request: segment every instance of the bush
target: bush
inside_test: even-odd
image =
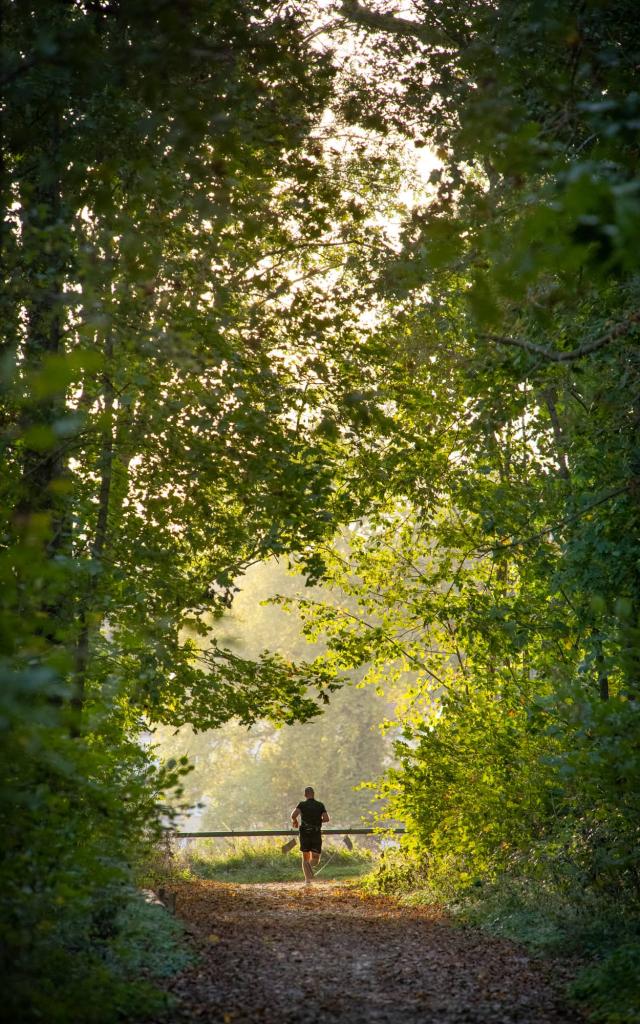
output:
[[[0,865],[1,972],[4,1011],[17,1023],[47,1020],[53,1024],[110,1024],[125,1013],[143,1012],[164,1005],[165,997],[154,990],[153,979],[181,966],[185,955],[180,942],[180,928],[165,912],[146,906],[135,889],[135,867],[159,836],[162,790],[175,786],[180,771],[159,769],[135,742],[125,738],[106,720],[91,735],[72,737],[49,709],[25,700],[28,678],[6,677],[1,700],[6,728],[1,757],[0,813],[2,817],[3,853]]]
[[[625,943],[609,953],[605,953],[600,961],[583,971],[572,987],[573,994],[578,998],[587,1002],[590,1008],[592,1020],[609,1024],[638,1024],[640,1020],[640,939]]]

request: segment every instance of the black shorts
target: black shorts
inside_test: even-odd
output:
[[[321,830],[304,830],[300,829],[300,846],[301,852],[312,852],[320,854],[322,845],[322,837]]]

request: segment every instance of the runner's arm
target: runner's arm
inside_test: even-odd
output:
[[[326,809],[322,812],[321,821],[324,823],[329,822],[330,819],[328,813]]]
[[[299,807],[296,807],[291,814],[291,819],[293,828],[298,829],[299,825],[299,820],[300,812]]]

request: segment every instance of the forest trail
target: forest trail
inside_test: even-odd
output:
[[[454,926],[434,908],[400,906],[391,899],[365,897],[343,884],[319,881],[308,887],[291,883],[231,884],[201,880],[176,884],[177,914],[184,919],[200,953],[193,966],[172,980],[169,988],[181,1001],[171,1020],[177,1024],[196,1021],[218,1024],[333,1024],[558,1024],[573,1024],[584,1019],[563,1001],[562,990],[567,980],[566,970],[556,964],[538,962],[513,943],[487,937],[478,931]]]

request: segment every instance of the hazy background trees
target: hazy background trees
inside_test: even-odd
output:
[[[343,675],[346,685],[333,694],[322,715],[309,722],[278,727],[264,721],[248,729],[232,722],[214,731],[194,732],[189,726],[176,730],[160,726],[151,737],[156,754],[163,758],[187,756],[194,770],[184,779],[184,798],[196,806],[189,818],[180,818],[181,827],[191,830],[271,828],[288,828],[291,810],[303,796],[305,785],[313,785],[317,795],[328,806],[334,827],[370,823],[379,804],[370,789],[359,788],[361,783],[378,779],[392,761],[393,730],[382,731],[382,723],[393,717],[394,697],[403,691],[401,682],[383,693],[371,686],[357,687],[362,671]],[[267,649],[290,661],[304,661],[321,652],[321,645],[307,643],[296,607],[287,612],[276,603],[261,604],[279,594],[291,598],[305,589],[300,575],[291,576],[282,560],[253,565],[238,581],[232,607],[215,625],[216,640],[243,658],[256,659]],[[309,590],[315,600],[331,600],[331,593],[319,586]]]

